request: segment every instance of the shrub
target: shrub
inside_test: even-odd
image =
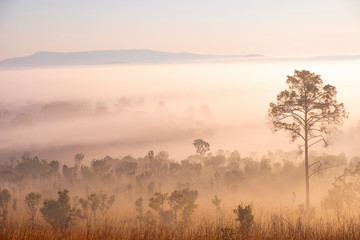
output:
[[[235,220],[240,222],[240,232],[245,235],[249,235],[248,234],[252,225],[254,221],[254,216],[252,212],[252,206],[250,205],[246,205],[242,206],[240,203],[237,208],[232,211],[237,215],[237,218]]]
[[[76,218],[81,216],[81,211],[71,206],[69,192],[67,189],[58,192],[58,200],[52,199],[47,199],[43,201],[43,206],[40,210],[46,222],[50,224],[53,228],[60,227],[61,229],[66,228],[71,224],[75,223]]]

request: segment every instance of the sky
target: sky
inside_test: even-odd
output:
[[[150,49],[174,52],[188,52],[208,54],[263,54],[267,56],[360,54],[360,1],[356,0],[240,0],[174,0],[170,1],[160,0],[98,1],[84,0],[51,0],[0,0],[0,60],[13,57],[27,56],[39,51],[67,52],[112,49]]]

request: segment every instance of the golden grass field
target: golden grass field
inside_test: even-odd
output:
[[[179,223],[170,225],[155,223],[140,223],[132,216],[120,219],[103,219],[96,227],[92,226],[87,226],[81,223],[63,230],[57,229],[53,229],[48,225],[41,223],[33,227],[26,221],[20,219],[16,220],[12,219],[5,227],[0,227],[0,239],[24,240],[63,239],[157,239],[250,239],[322,239],[326,240],[331,239],[360,239],[360,216],[347,216],[343,215],[335,216],[324,215],[320,217],[316,216],[307,220],[299,216],[294,212],[289,212],[282,214],[271,214],[267,217],[263,216],[259,217],[255,212],[255,220],[248,232],[241,228],[240,224],[235,221],[235,215],[209,216],[195,216],[190,223]]]

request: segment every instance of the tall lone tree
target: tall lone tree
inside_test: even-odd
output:
[[[343,118],[347,118],[348,113],[345,111],[343,103],[338,103],[336,99],[337,92],[335,87],[329,84],[324,85],[320,75],[317,75],[306,70],[298,71],[296,69],[293,76],[287,76],[286,84],[289,88],[281,92],[277,96],[277,103],[271,102],[268,115],[272,129],[276,132],[280,130],[284,130],[290,133],[291,143],[298,139],[304,142],[305,158],[305,170],[306,192],[306,210],[309,211],[310,203],[309,180],[309,170],[312,165],[309,165],[309,149],[316,144],[322,142],[326,148],[328,141],[326,137],[335,131],[339,131],[339,127],[343,124]]]

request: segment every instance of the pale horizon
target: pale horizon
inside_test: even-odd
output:
[[[237,54],[262,54],[269,57],[288,56],[311,56],[360,54],[360,2],[353,0],[338,1],[330,0],[292,2],[279,0],[270,2],[262,0],[256,1],[234,1],[218,2],[214,0],[208,1],[174,1],[170,2],[155,0],[143,2],[139,1],[110,1],[103,3],[92,1],[39,1],[5,1],[0,2],[0,59],[27,56],[41,51],[60,52],[74,52],[98,50],[127,49],[150,49],[169,52],[188,52],[200,54],[232,55]]]

